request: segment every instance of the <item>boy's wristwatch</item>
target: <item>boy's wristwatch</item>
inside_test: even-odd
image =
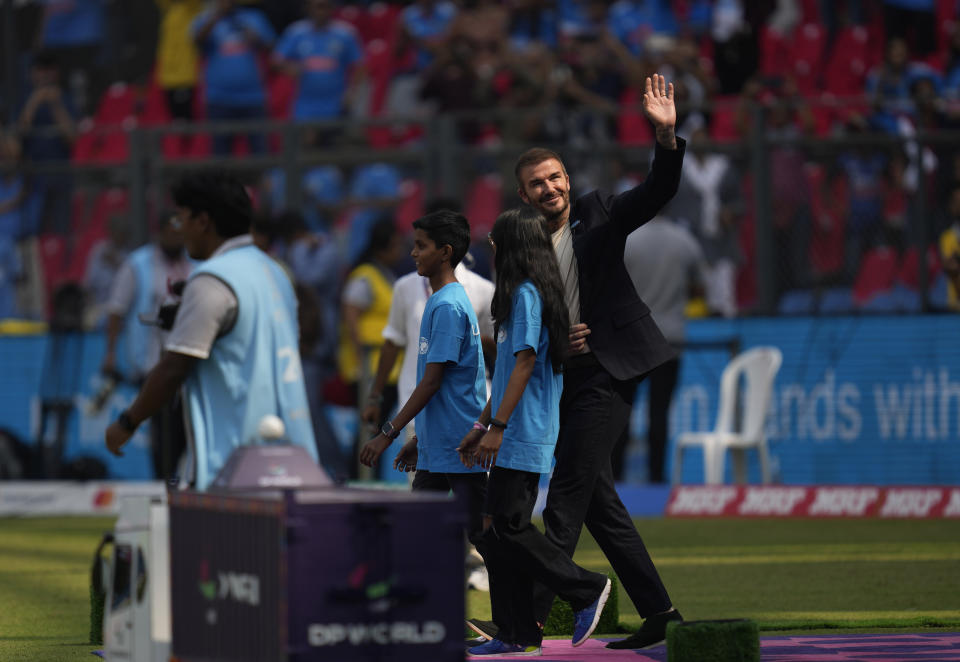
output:
[[[123,429],[130,433],[134,433],[139,426],[133,422],[126,410],[123,410],[117,418],[116,421]]]
[[[383,435],[390,439],[395,439],[399,435],[399,431],[395,429],[391,421],[387,420],[382,426],[380,430]]]

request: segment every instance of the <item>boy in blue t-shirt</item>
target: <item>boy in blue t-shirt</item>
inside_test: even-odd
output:
[[[485,374],[478,321],[463,286],[456,280],[454,269],[466,253],[470,238],[469,224],[463,215],[447,210],[440,210],[414,221],[414,247],[411,253],[419,274],[428,278],[434,293],[427,301],[421,321],[417,370],[417,385],[407,402],[393,419],[384,424],[379,435],[366,443],[360,451],[360,462],[371,467],[410,420],[416,416],[416,435],[400,449],[393,466],[400,471],[416,471],[412,489],[450,491],[468,508],[468,535],[471,541],[482,531],[481,509],[486,495],[486,473],[482,467],[467,468],[460,462],[457,450],[464,433],[474,424],[485,404]]]

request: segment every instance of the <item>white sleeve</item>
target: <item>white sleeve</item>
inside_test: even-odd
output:
[[[471,288],[470,297],[475,309],[481,336],[493,338],[494,333],[494,325],[491,313],[491,305],[495,287],[493,283],[483,278],[478,276],[474,281]]]
[[[372,305],[374,296],[372,288],[366,277],[361,277],[350,278],[344,286],[342,297],[343,303],[356,307],[362,310],[366,310]]]
[[[405,320],[409,304],[410,297],[405,295],[402,287],[394,287],[392,294],[391,304],[386,325],[383,330],[382,335],[384,339],[389,341],[401,348],[406,347],[407,339]]]
[[[225,282],[214,276],[206,274],[201,274],[189,280],[172,329],[164,345],[165,350],[203,359],[208,358],[213,345],[217,338],[232,327],[238,312],[238,301],[233,291]]]

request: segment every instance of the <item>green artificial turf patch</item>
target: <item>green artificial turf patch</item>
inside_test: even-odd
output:
[[[756,623],[748,619],[672,622],[667,624],[666,638],[668,658],[668,662],[760,662],[759,628]]]

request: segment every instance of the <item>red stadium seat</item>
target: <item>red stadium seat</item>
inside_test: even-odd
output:
[[[618,130],[619,142],[624,145],[650,145],[653,140],[653,131],[650,123],[644,115],[641,107],[642,97],[638,89],[628,88],[620,99],[620,112],[618,116]]]
[[[758,290],[756,278],[756,222],[753,203],[753,183],[752,176],[746,172],[742,182],[740,194],[743,200],[749,201],[739,222],[738,244],[743,259],[738,267],[736,283],[737,310],[748,311],[756,305],[758,297]]]
[[[913,290],[918,290],[920,285],[919,278],[920,273],[919,252],[916,247],[912,246],[905,251],[901,258],[895,279],[897,283]],[[928,287],[936,281],[941,269],[939,253],[935,245],[929,245],[926,258],[927,268],[927,283]]]
[[[99,103],[93,119],[98,126],[120,126],[129,119],[137,117],[139,104],[138,96],[135,89],[131,86],[121,82],[112,84],[101,99]]]
[[[844,242],[848,204],[847,183],[845,177],[839,176],[827,182],[826,170],[821,166],[808,164],[805,169],[811,197],[812,230],[808,254],[812,271],[815,275],[824,276],[841,273],[844,265]]]
[[[171,117],[167,100],[165,93],[161,87],[157,84],[155,77],[151,77],[150,83],[148,85],[145,94],[144,107],[139,119],[144,126],[161,126],[165,125],[171,121]]]
[[[348,23],[353,26],[358,33],[362,35],[365,29],[365,24],[367,20],[367,15],[361,8],[353,4],[345,4],[337,9],[335,13],[335,19]]]
[[[290,118],[293,104],[297,89],[296,82],[293,78],[283,73],[273,72],[267,78],[266,84],[267,100],[267,113],[270,118],[282,120]]]
[[[858,26],[841,29],[835,36],[833,46],[826,60],[824,68],[824,86],[826,90],[838,96],[861,95],[864,90],[865,79],[871,65],[868,40],[869,36],[866,28]]]
[[[369,6],[366,15],[365,31],[363,35],[365,44],[376,39],[381,39],[389,42],[396,32],[397,24],[402,8],[399,4],[394,3],[376,2]]]
[[[820,79],[825,53],[825,31],[821,26],[814,23],[807,23],[800,25],[793,33],[789,56],[792,62],[792,75],[801,94],[808,95],[817,94],[820,90]]]
[[[465,214],[469,221],[474,238],[484,237],[490,230],[495,220],[502,210],[502,178],[496,174],[488,174],[476,178],[471,185],[466,197]]]
[[[403,233],[411,233],[412,223],[424,214],[424,198],[425,194],[423,182],[416,179],[404,179],[400,185],[401,200],[396,212],[395,216],[398,229]]]
[[[830,135],[833,129],[834,124],[837,123],[840,116],[837,112],[835,96],[827,91],[820,94],[810,97],[810,110],[814,120],[814,130],[818,136],[823,137]]]
[[[101,99],[91,124],[83,127],[74,147],[73,160],[81,163],[86,162],[107,163],[127,161],[129,157],[129,140],[127,131],[137,125],[140,106],[140,99],[134,88],[124,83],[113,83]]]
[[[759,43],[760,73],[768,77],[777,77],[782,76],[790,72],[792,68],[790,58],[790,43],[786,36],[764,25],[760,31]]]
[[[736,141],[739,137],[739,130],[736,124],[736,96],[718,97],[714,100],[714,105],[711,116],[709,133],[711,138],[719,142],[729,142]]]
[[[895,251],[891,247],[881,246],[866,252],[863,257],[853,287],[853,294],[854,302],[858,305],[864,305],[877,294],[891,291],[895,282],[899,260]]]
[[[807,23],[813,23],[822,24],[819,4],[818,0],[801,0],[802,18],[802,22]]]
[[[949,43],[953,30],[958,29],[957,19],[958,17],[957,12],[958,10],[956,0],[936,0],[935,6],[936,24],[939,28],[938,35],[938,46],[937,50],[941,58],[945,57],[949,49]]]
[[[46,301],[50,302],[53,291],[60,285],[67,281],[68,266],[68,253],[67,240],[65,236],[56,234],[43,234],[38,237],[39,256],[40,266],[42,270]]]

